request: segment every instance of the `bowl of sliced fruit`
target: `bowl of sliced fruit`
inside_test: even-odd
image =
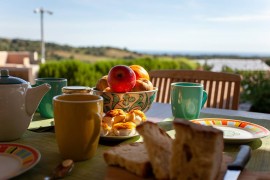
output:
[[[108,74],[99,79],[96,85],[92,90],[93,94],[102,96],[104,100],[104,113],[114,109],[121,109],[126,112],[129,112],[133,110],[139,110],[145,112],[150,108],[155,98],[158,89],[151,84],[150,78],[148,73],[142,66],[136,65],[127,66],[125,65],[118,65],[111,68]]]

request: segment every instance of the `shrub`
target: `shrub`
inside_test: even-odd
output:
[[[125,60],[121,59],[117,60],[104,60],[96,62],[90,63],[83,62],[78,60],[62,60],[60,61],[52,60],[40,65],[40,69],[37,77],[60,77],[68,79],[68,85],[77,85],[88,86],[92,87],[95,86],[98,79],[107,74],[112,67],[119,64],[128,65],[137,64],[142,66],[149,71],[155,69],[197,69],[198,64],[185,58],[179,58],[175,59],[169,58],[154,58],[144,57],[146,58],[141,58],[133,60]]]
[[[92,85],[91,82],[95,79],[97,75],[94,68],[90,64],[75,60],[66,60],[62,61],[49,61],[44,64],[41,64],[40,69],[38,75],[38,77],[56,77],[67,78],[68,80],[68,85],[81,85],[88,86]]]
[[[251,105],[250,111],[266,113],[270,113],[270,90],[269,92],[270,86],[270,76],[269,72],[261,71],[257,71],[253,72],[250,71],[246,72],[240,72],[240,73],[243,77],[242,83],[243,91],[241,95],[242,100],[251,102],[252,106]]]

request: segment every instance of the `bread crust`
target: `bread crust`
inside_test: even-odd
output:
[[[171,154],[172,140],[170,136],[155,123],[148,121],[137,126],[137,132],[143,137],[145,145],[147,150],[154,174],[156,179],[169,179],[169,166],[171,158]]]
[[[222,131],[209,126],[205,126],[193,123],[189,121],[185,120],[175,119],[173,124],[176,133],[172,149],[172,157],[170,167],[170,179],[188,179],[209,180],[213,180],[217,178],[219,173],[222,161],[223,145],[223,133]]]

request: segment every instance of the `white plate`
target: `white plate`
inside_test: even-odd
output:
[[[101,139],[106,140],[123,140],[128,139],[139,136],[140,135],[136,133],[135,135],[127,136],[100,136]]]
[[[192,122],[203,125],[212,126],[215,128],[222,130],[224,134],[224,140],[225,142],[238,143],[245,143],[250,142],[257,139],[265,137],[269,135],[269,130],[259,125],[252,123],[244,121],[238,120],[229,119],[215,118],[202,118],[204,119],[199,119],[191,120]]]
[[[39,161],[41,156],[39,152],[39,151],[32,147],[20,144],[10,143],[0,143],[0,179],[9,179],[13,177],[17,176],[21,174],[35,166]]]

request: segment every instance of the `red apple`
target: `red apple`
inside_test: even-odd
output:
[[[135,86],[136,82],[136,76],[134,72],[130,67],[123,65],[117,65],[110,69],[109,73],[108,74],[108,79],[107,79],[109,87],[110,87],[112,92],[123,93],[131,91],[131,89]]]

